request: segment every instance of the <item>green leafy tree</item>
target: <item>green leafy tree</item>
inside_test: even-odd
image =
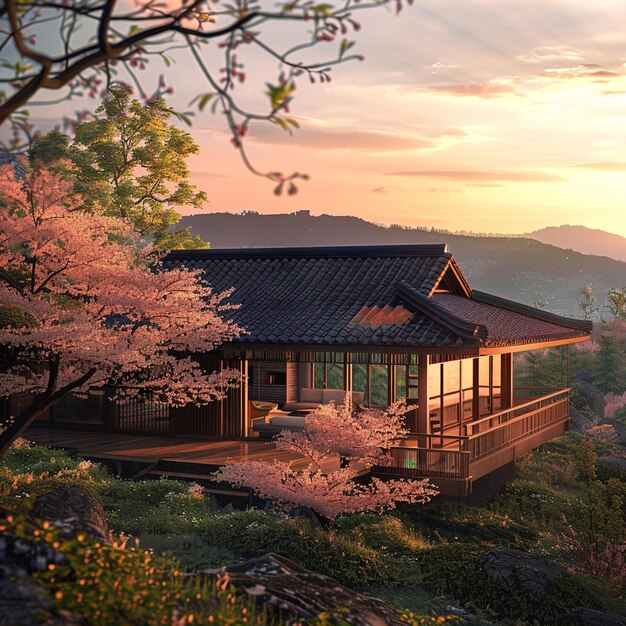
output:
[[[189,182],[190,174],[186,159],[199,151],[199,147],[188,133],[169,123],[172,111],[162,98],[157,98],[144,105],[132,98],[132,91],[129,86],[119,83],[113,85],[103,103],[96,111],[100,116],[77,127],[73,143],[60,132],[54,131],[35,142],[30,154],[31,162],[48,164],[62,156],[69,158],[74,166],[66,173],[73,178],[76,191],[83,197],[83,209],[92,212],[99,212],[131,222],[136,232],[162,249],[181,248],[205,248],[209,245],[199,237],[192,235],[188,228],[172,229],[180,220],[179,207],[201,208],[208,196]]]
[[[580,290],[581,299],[579,302],[579,306],[583,314],[584,319],[588,320],[592,318],[594,314],[600,310],[600,306],[597,299],[593,293],[592,283],[589,283]]]
[[[592,369],[594,383],[604,394],[611,392],[617,393],[621,391],[624,385],[624,368],[623,357],[620,352],[615,337],[608,335],[602,335],[597,339],[598,349],[596,353]]]
[[[611,315],[616,318],[626,318],[626,288],[611,288],[608,292],[608,308]]]

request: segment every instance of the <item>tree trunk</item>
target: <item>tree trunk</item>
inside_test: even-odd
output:
[[[46,399],[37,399],[28,407],[13,418],[7,417],[9,422],[7,427],[0,434],[0,457],[4,456],[15,439],[22,435],[29,425],[53,403]]]
[[[53,392],[51,386],[42,394],[36,395],[32,404],[13,418],[7,416],[8,424],[0,434],[0,458],[6,453],[15,439],[22,435],[37,417],[61,398],[75,389],[80,387],[86,383],[95,373],[96,369],[92,368],[78,379]]]

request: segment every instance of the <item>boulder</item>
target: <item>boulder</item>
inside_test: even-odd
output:
[[[65,538],[72,538],[79,532],[85,532],[101,541],[107,541],[109,533],[106,515],[101,503],[93,496],[83,488],[72,485],[62,485],[49,492],[36,498],[32,511],[33,516],[47,520],[58,529]]]
[[[310,571],[281,556],[272,553],[220,570],[205,570],[206,574],[215,575],[226,572],[232,584],[257,602],[267,605],[281,612],[285,626],[296,625],[304,620],[316,618],[321,612],[336,615],[346,622],[354,626],[401,626],[402,622],[396,616],[395,612],[378,599],[358,594],[339,584],[330,578]]]
[[[501,588],[514,592],[521,588],[526,590],[537,596],[542,597],[546,594],[549,584],[555,579],[567,573],[565,569],[555,564],[537,558],[525,552],[505,547],[497,547],[484,554],[479,560],[480,567]]]
[[[600,611],[582,607],[578,607],[571,610],[571,612],[582,626],[624,626],[624,622],[616,618],[610,616]]]
[[[51,564],[58,565],[63,563],[65,559],[63,554],[38,542],[23,538],[5,529],[0,535],[0,626],[55,626],[86,625],[83,619],[67,612],[52,612],[50,595],[31,578],[32,574],[46,571]],[[16,514],[0,507],[0,520]],[[27,526],[32,525],[32,521],[24,519],[23,524]]]

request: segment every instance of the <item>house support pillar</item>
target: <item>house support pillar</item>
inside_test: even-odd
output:
[[[429,403],[428,374],[428,363],[429,359],[427,354],[418,354],[418,399],[417,420],[416,429],[418,434],[430,434]],[[418,438],[418,446],[427,448],[429,443],[427,437],[422,440]]]

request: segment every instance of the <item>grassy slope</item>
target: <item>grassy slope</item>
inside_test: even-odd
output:
[[[110,476],[99,466],[70,459],[64,453],[39,447],[13,449],[0,463],[0,505],[28,510],[36,496],[55,484],[69,482],[82,485],[103,501],[112,530],[139,537],[142,546],[154,548],[158,552],[170,550],[189,568],[214,566],[260,555],[270,551],[281,553],[313,570],[329,575],[357,590],[374,593],[399,606],[419,611],[430,609],[440,614],[447,602],[460,601],[482,615],[503,624],[527,624],[506,617],[506,613],[523,615],[523,607],[493,607],[494,599],[487,596],[485,581],[475,588],[458,582],[481,576],[474,569],[477,556],[493,545],[504,545],[525,550],[570,567],[573,557],[563,549],[564,514],[572,525],[584,524],[584,494],[578,487],[573,461],[580,436],[568,434],[519,460],[517,479],[489,505],[480,507],[435,502],[423,507],[409,507],[387,516],[356,516],[339,521],[331,532],[323,532],[304,519],[283,519],[257,511],[220,512],[213,502],[188,485],[174,481],[125,482]],[[626,608],[617,598],[618,593],[602,580],[577,576],[556,592],[565,597],[571,588],[590,603],[626,618]],[[626,477],[617,470],[601,466],[598,476],[604,480],[613,477],[625,482]],[[617,447],[596,443],[600,454],[624,454]]]

